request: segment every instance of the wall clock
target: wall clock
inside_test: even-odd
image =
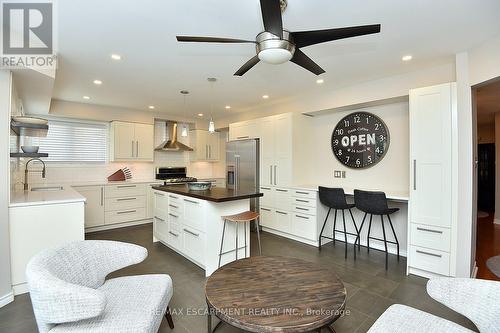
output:
[[[331,138],[331,144],[332,150],[336,158],[343,164],[348,167],[358,169],[367,168],[372,166],[379,162],[385,155],[389,147],[390,140],[388,128],[384,122],[378,117],[370,113],[364,112],[356,112],[348,115],[340,120],[333,131]]]

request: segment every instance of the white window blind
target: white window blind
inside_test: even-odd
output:
[[[44,158],[45,161],[52,162],[77,162],[100,163],[105,163],[107,154],[107,139],[108,131],[107,124],[102,124],[64,121],[53,121],[49,120],[49,129],[46,137],[40,138],[38,144],[41,152],[50,154],[48,158]]]

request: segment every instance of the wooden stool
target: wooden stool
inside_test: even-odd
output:
[[[244,223],[244,230],[245,234],[244,238],[245,250],[245,258],[247,255],[246,230],[246,223],[250,223],[251,221],[255,221],[257,233],[259,249],[259,253],[261,256],[261,247],[259,225],[259,213],[251,211],[244,212],[228,216],[221,216],[224,221],[219,257],[218,267],[220,267],[222,254],[223,255],[234,251],[236,255],[236,260],[238,260],[238,227],[240,223]],[[223,253],[223,245],[226,226],[226,222],[231,222],[236,223],[236,248],[233,250],[227,251]]]

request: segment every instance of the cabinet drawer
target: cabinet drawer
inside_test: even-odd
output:
[[[166,241],[168,236],[168,226],[167,222],[164,218],[156,216],[153,217],[154,225],[153,224],[155,236],[157,237],[157,238],[163,241]]]
[[[168,213],[172,213],[178,215],[179,217],[182,213],[182,203],[172,202],[169,199],[168,208]]]
[[[288,233],[292,233],[291,222],[291,213],[287,211],[277,210],[275,210],[275,228],[280,231]]]
[[[185,254],[194,260],[203,265],[205,264],[205,256],[204,258],[205,250],[205,235],[204,233],[186,226],[183,226],[182,230],[183,244],[183,250]]]
[[[181,251],[182,249],[182,230],[179,224],[175,223],[169,223],[169,228],[167,238],[167,244],[168,244],[176,249]]]
[[[105,213],[105,224],[110,224],[126,222],[144,219],[146,218],[146,208],[135,208],[133,209],[125,210],[109,211]]]
[[[181,218],[180,214],[179,214],[175,212],[170,211],[168,214],[168,218],[167,216],[169,222],[172,223],[180,224],[181,222]]]
[[[262,226],[274,229],[276,228],[275,223],[274,213],[272,209],[267,207],[260,207],[260,215],[259,224]]]
[[[409,252],[410,260],[409,266],[420,269],[434,273],[443,275],[448,276],[450,272],[449,263],[449,253],[441,251],[434,250],[416,246],[410,246]]]
[[[317,236],[317,229],[316,216],[307,215],[303,214],[293,214],[292,219],[292,227],[293,232],[296,236],[306,238],[310,240],[316,240]]]
[[[205,230],[204,228],[203,203],[202,201],[190,198],[183,198],[183,204],[184,208],[182,218],[183,216],[184,224],[190,227],[203,231]]]
[[[303,198],[316,199],[317,195],[317,192],[315,191],[308,191],[299,189],[295,189],[292,194],[294,197]]]
[[[105,210],[107,211],[124,210],[136,208],[142,208],[146,207],[146,196],[134,196],[132,197],[111,198],[107,198],[105,202]]]
[[[275,188],[274,193],[274,206],[276,209],[283,210],[288,210],[290,209],[291,197],[291,190],[283,188]]]
[[[169,193],[167,195],[169,202],[170,203],[180,206],[182,202],[180,195]]]
[[[316,215],[316,208],[314,207],[304,206],[292,204],[292,211],[296,213],[311,215]]]
[[[138,196],[142,196],[146,195],[146,188],[145,184],[118,184],[114,185],[107,185],[105,189],[105,198],[125,197]]]
[[[262,198],[261,196],[259,199],[260,205],[271,207],[274,206],[274,192],[272,187],[261,186],[260,188],[260,192],[264,194]]]
[[[305,198],[301,198],[293,197],[292,200],[292,205],[298,205],[303,206],[316,207],[316,199]]]
[[[450,251],[450,229],[443,228],[432,226],[423,225],[411,223],[410,226],[410,239],[411,245],[433,249],[448,252]]]

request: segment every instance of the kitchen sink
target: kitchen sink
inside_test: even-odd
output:
[[[33,187],[32,186],[31,191],[59,191],[64,189],[63,186],[47,186],[45,187]]]

